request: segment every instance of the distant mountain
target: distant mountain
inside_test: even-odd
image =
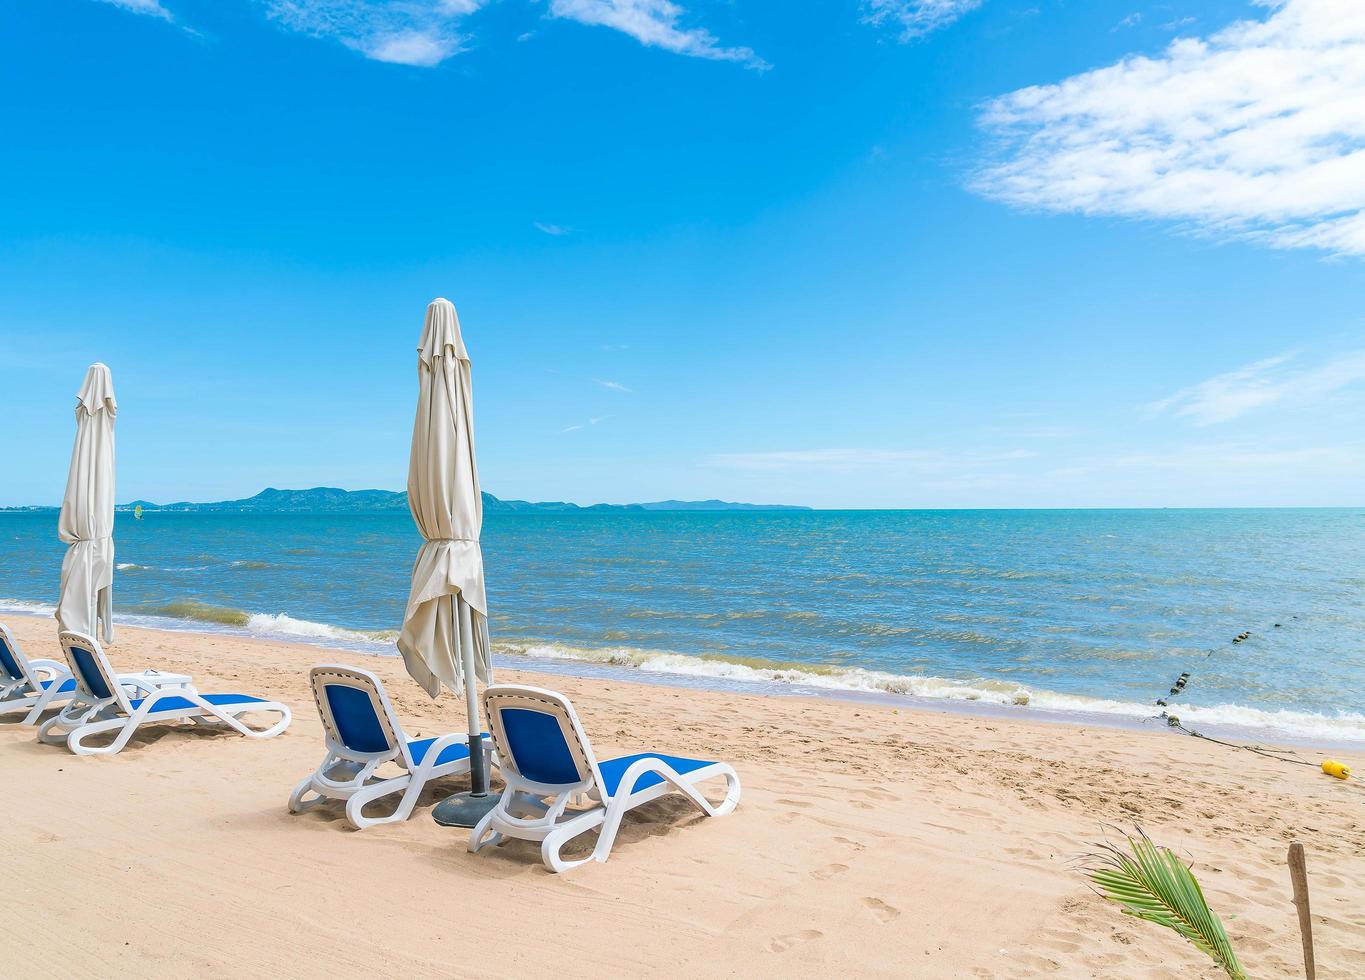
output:
[[[284,490],[269,488],[250,498],[207,503],[187,502],[159,504],[143,500],[136,500],[117,507],[119,511],[129,511],[140,506],[144,511],[290,513],[346,513],[407,511],[408,507],[406,492],[378,490],[349,491],[337,488],[320,487],[304,490]],[[531,502],[519,500],[501,500],[484,491],[483,500],[485,513],[645,512],[650,511],[802,511],[812,509],[807,507],[726,502],[721,500],[687,501],[672,500],[639,504],[597,504],[584,507],[568,502]]]

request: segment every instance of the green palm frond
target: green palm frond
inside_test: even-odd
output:
[[[1157,846],[1143,833],[1138,838],[1128,837],[1131,854],[1109,844],[1101,845],[1101,851],[1091,855],[1091,865],[1085,870],[1102,896],[1120,905],[1125,914],[1172,929],[1212,958],[1234,980],[1246,980],[1246,975],[1233,950],[1219,917],[1209,908],[1200,886],[1188,866],[1167,848]]]

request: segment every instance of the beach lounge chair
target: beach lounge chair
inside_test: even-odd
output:
[[[319,767],[296,787],[289,799],[289,810],[295,814],[312,808],[329,799],[346,801],[345,811],[348,822],[358,830],[374,825],[407,820],[427,783],[434,779],[467,774],[471,770],[467,732],[411,741],[406,738],[378,677],[366,670],[340,665],[318,665],[311,670],[310,679],[324,730],[327,753]],[[366,816],[363,811],[373,800],[401,792],[395,811],[384,816]],[[406,771],[391,777],[376,776],[376,771],[390,762]],[[491,745],[484,735],[485,757],[491,762]]]
[[[78,699],[39,728],[38,740],[52,744],[64,743],[76,755],[113,754],[121,750],[140,726],[188,720],[209,727],[223,726],[251,738],[269,738],[281,734],[290,724],[290,709],[283,704],[240,694],[201,694],[188,687],[165,687],[141,692],[143,697],[134,697],[114,673],[103,650],[94,638],[65,630],[58,636],[77,686]],[[254,729],[241,722],[240,715],[258,712],[278,714],[281,718],[268,728]],[[110,731],[118,733],[111,743],[100,746],[87,746],[85,739]]]
[[[78,685],[72,677],[67,664],[48,659],[28,660],[7,627],[0,622],[0,716],[26,713],[20,724],[34,725],[46,710],[58,707],[79,697]],[[154,671],[119,675],[120,684],[131,694],[151,691],[163,677]],[[178,680],[178,675],[165,675]]]
[[[506,787],[497,805],[471,832],[468,850],[475,851],[508,837],[541,842],[542,861],[552,872],[561,872],[594,860],[607,860],[625,812],[675,791],[684,795],[709,816],[727,815],[737,807],[741,790],[739,778],[729,764],[647,753],[624,756],[599,763],[572,705],[563,695],[538,688],[504,685],[487,687],[483,699]],[[560,849],[570,840],[588,831],[597,831],[597,842],[589,858],[569,861],[560,858]],[[724,776],[728,789],[722,802],[713,805],[696,787],[700,782]],[[588,809],[567,810],[574,798],[586,799]]]
[[[22,724],[33,724],[48,708],[70,700],[76,694],[77,686],[65,664],[45,659],[27,660],[5,624],[0,624],[0,716],[25,712]]]

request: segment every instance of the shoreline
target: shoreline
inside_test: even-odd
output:
[[[847,703],[950,713],[971,717],[1066,726],[1101,727],[1124,731],[1166,733],[1167,727],[1159,707],[1153,706],[1149,717],[1133,713],[1128,703],[1075,695],[1074,701],[1125,708],[1122,712],[1073,707],[1062,708],[1023,703],[1006,703],[989,697],[954,697],[867,690],[794,681],[722,676],[714,673],[613,663],[608,656],[595,660],[576,656],[494,653],[494,665],[497,669],[672,688],[779,698],[823,699]],[[282,617],[293,629],[314,629],[314,634],[279,631],[253,632],[244,627],[148,614],[116,614],[115,627],[207,636],[223,636],[387,659],[398,659],[378,641],[366,639],[363,631]],[[1271,725],[1238,724],[1200,718],[1200,712],[1250,711],[1271,714],[1264,710],[1234,705],[1204,706],[1176,703],[1167,710],[1201,732],[1215,738],[1336,751],[1365,750],[1365,734],[1358,738],[1291,731]],[[50,606],[27,600],[14,600],[0,607],[0,616],[51,619]],[[707,657],[663,653],[681,667],[692,667],[688,660],[708,664]],[[551,649],[551,644],[504,640],[500,645],[522,646],[524,650]],[[1312,716],[1329,725],[1333,719],[1320,713]],[[615,647],[593,652],[610,655]]]
[[[584,962],[609,975],[904,976],[1217,977],[1200,954],[1166,931],[1131,919],[1090,891],[1074,860],[1105,836],[1141,828],[1191,862],[1246,965],[1258,976],[1294,976],[1300,952],[1283,854],[1290,839],[1307,847],[1321,976],[1365,974],[1365,828],[1358,819],[1365,788],[1301,766],[1166,733],[1048,723],[818,698],[784,698],[504,669],[500,680],[552,687],[571,697],[601,759],[646,749],[730,762],[740,772],[745,794],[735,815],[709,821],[678,800],[660,800],[628,819],[609,862],[551,877],[539,864],[537,847],[516,843],[470,856],[463,833],[434,825],[429,807],[468,782],[451,778],[428,792],[409,821],[352,832],[336,807],[291,816],[284,805],[290,789],[323,756],[322,732],[306,677],[312,663],[358,660],[348,651],[234,636],[121,627],[110,656],[117,669],[155,668],[192,674],[201,691],[249,693],[292,705],[294,722],[284,736],[262,743],[182,726],[151,728],[116,757],[81,759],[35,741],[32,728],[0,723],[0,751],[16,793],[1,833],[19,889],[0,895],[0,909],[41,934],[61,930],[65,969],[155,977],[183,975],[186,959],[166,955],[166,934],[207,974],[227,972],[248,936],[260,971],[305,977],[334,976],[340,955],[350,971],[458,976],[461,963],[486,963],[488,934],[465,929],[452,909],[476,902],[489,923],[530,920],[490,974],[508,976]],[[382,678],[409,739],[463,730],[464,705],[452,696],[433,701],[408,679],[398,658],[370,657],[362,664]],[[131,867],[162,899],[155,907],[125,904],[117,918],[71,894],[121,894]],[[55,654],[55,623],[15,616],[8,623],[30,658]],[[51,967],[41,947],[23,947],[11,958],[14,972],[38,974]],[[341,870],[364,888],[319,888]],[[221,914],[205,915],[206,886]],[[100,833],[88,833],[91,812],[99,814]],[[1365,752],[1340,756],[1358,766]]]

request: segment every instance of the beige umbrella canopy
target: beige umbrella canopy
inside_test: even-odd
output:
[[[418,354],[419,394],[411,448],[408,488],[410,510],[424,541],[415,561],[411,590],[398,643],[409,673],[434,699],[443,687],[470,697],[471,725],[477,725],[477,708],[473,697],[475,676],[488,684],[491,674],[483,566],[479,541],[482,519],[482,501],[475,459],[470,362],[463,343],[455,307],[446,299],[436,299],[428,306]]]
[[[67,484],[59,519],[59,538],[69,545],[62,567],[59,598],[56,616],[61,628],[100,638],[108,644],[113,640],[111,593],[114,567],[113,525],[114,521],[115,463],[114,429],[117,406],[110,371],[102,362],[89,366],[76,405],[76,431]]]

